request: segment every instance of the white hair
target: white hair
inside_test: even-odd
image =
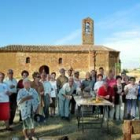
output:
[[[30,82],[31,81],[27,78],[26,77],[23,81],[23,86],[26,82]]]

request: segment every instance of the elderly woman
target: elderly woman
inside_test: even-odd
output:
[[[36,90],[32,88],[31,88],[30,84],[30,80],[26,78],[23,80],[23,84],[24,88],[19,90],[17,98],[17,102],[19,109],[20,109],[23,122],[23,132],[25,139],[25,140],[29,140],[30,136],[33,140],[35,139],[34,134],[35,129],[34,124],[33,118],[32,118],[34,113],[38,113],[38,108],[40,104],[39,97],[39,96]],[[28,131],[29,129],[31,133],[29,134],[27,133]]]
[[[70,111],[69,106],[70,101],[72,98],[72,94],[74,91],[75,89],[76,91],[76,85],[74,84],[74,80],[73,78],[69,78],[68,83],[64,84],[61,90],[60,90],[58,95],[59,99],[60,113],[61,118],[64,119],[69,120],[70,118],[69,119],[70,115],[70,113],[69,109]]]
[[[126,96],[126,101],[127,111],[127,115],[128,119],[135,119],[136,111],[137,96],[138,94],[138,85],[134,82],[136,81],[134,77],[131,77],[130,80],[130,84],[126,85],[124,89]]]
[[[41,114],[43,114],[44,100],[43,102],[44,98],[44,89],[43,85],[40,81],[41,77],[39,73],[40,72],[34,72],[32,76],[34,80],[31,82],[31,88],[34,88],[37,92],[39,96],[40,103],[39,108],[39,114],[43,115]]]
[[[0,72],[0,121],[5,121],[6,129],[6,130],[10,130],[8,131],[12,130],[9,126],[10,111],[9,94],[10,96],[9,88],[3,81],[5,76],[4,73]]]

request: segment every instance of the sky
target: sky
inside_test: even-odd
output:
[[[0,47],[12,44],[35,45],[57,45],[82,44],[82,40],[81,36],[82,32],[81,28],[82,26],[82,19],[89,17],[94,20],[94,25],[95,45],[104,45],[108,47],[112,48],[121,52],[120,56],[122,63],[122,68],[140,68],[140,57],[139,53],[140,47],[140,0],[0,0]]]

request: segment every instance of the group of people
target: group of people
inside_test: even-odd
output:
[[[30,138],[33,140],[35,139],[34,134],[35,129],[33,116],[36,114],[40,114],[46,119],[49,117],[54,117],[56,114],[56,108],[58,108],[57,114],[61,117],[61,119],[69,121],[70,119],[70,114],[75,114],[76,103],[74,99],[74,95],[78,95],[84,97],[90,97],[94,96],[98,97],[103,98],[113,103],[113,106],[108,108],[108,117],[112,120],[135,119],[136,115],[136,108],[138,105],[139,111],[139,117],[140,115],[140,85],[136,81],[135,77],[128,77],[125,72],[119,75],[115,76],[115,72],[112,70],[109,71],[108,75],[105,75],[103,67],[100,67],[98,71],[92,70],[91,72],[87,72],[84,79],[80,78],[80,71],[74,71],[72,68],[68,70],[67,75],[64,68],[59,69],[60,75],[56,78],[56,73],[52,72],[50,75],[45,73],[43,70],[42,73],[36,72],[32,74],[33,81],[29,81],[29,72],[25,70],[21,72],[21,76],[22,76],[21,80],[17,81],[14,77],[14,71],[11,69],[8,70],[6,79],[4,73],[0,72],[0,121],[5,121],[6,130],[10,131],[13,129],[9,126],[12,125],[14,120],[17,107],[18,105],[19,115],[19,121],[22,121],[23,125],[23,133],[26,140]],[[101,106],[100,110],[103,111],[103,109]],[[27,131],[30,130],[30,133]]]

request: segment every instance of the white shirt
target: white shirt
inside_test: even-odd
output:
[[[44,95],[48,94],[51,95],[52,87],[49,81],[41,81],[44,87],[44,91],[45,91]]]
[[[138,93],[138,85],[134,85],[132,86],[131,84],[127,84],[129,85],[126,85],[124,89],[125,91],[128,90],[128,93],[126,93],[126,99],[137,99],[137,94],[135,93]]]
[[[55,97],[54,98],[56,97],[56,93],[57,87],[56,81],[50,81],[51,87],[52,85],[51,97]]]
[[[9,89],[9,88],[7,84],[5,83],[0,83],[0,103],[9,102],[9,96],[5,93],[10,90]]]
[[[104,81],[97,81],[94,86],[94,90],[97,90],[97,92],[99,88],[103,85]]]
[[[13,78],[11,81],[9,78],[6,78],[4,82],[9,86],[9,89],[11,93],[17,93],[17,80]],[[11,84],[12,85],[16,86],[14,88],[10,88]]]
[[[71,88],[69,85],[69,83],[65,83],[61,89],[60,90],[58,95],[59,99],[64,100],[65,100],[65,97],[62,95],[72,95],[73,91],[77,89],[76,88],[75,82]]]
[[[81,80],[76,78],[74,78],[74,83],[76,84],[76,88],[81,88]]]

